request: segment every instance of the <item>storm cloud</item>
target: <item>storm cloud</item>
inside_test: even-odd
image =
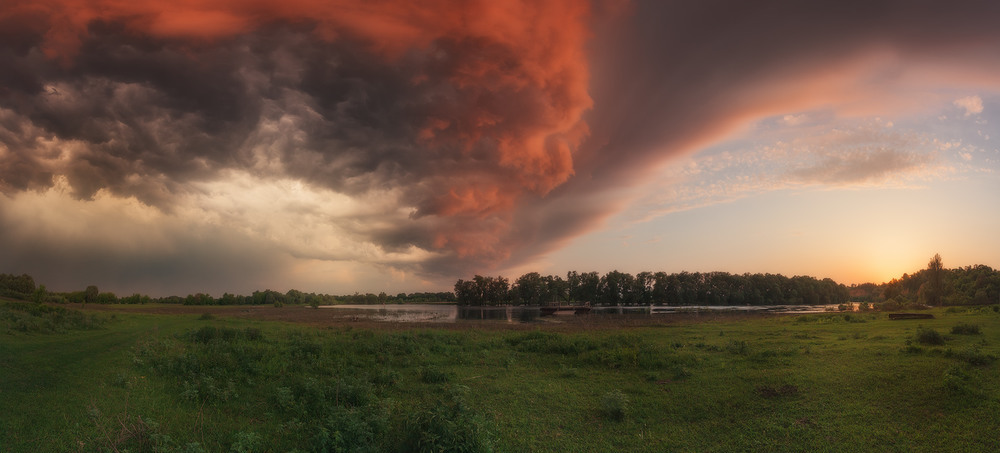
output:
[[[866,110],[866,97],[896,83],[909,83],[913,67],[932,77],[938,68],[963,74],[969,85],[997,84],[997,7],[991,2],[950,3],[876,2],[694,2],[488,1],[382,2],[291,0],[279,2],[194,1],[16,0],[0,5],[0,185],[6,268],[23,260],[34,271],[71,268],[94,251],[69,245],[94,239],[93,229],[112,228],[95,220],[91,230],[45,232],[17,220],[16,210],[34,196],[63,197],[81,203],[138,203],[117,216],[147,215],[159,218],[172,249],[107,243],[115,262],[129,262],[134,270],[181,280],[178,262],[202,261],[208,269],[255,261],[246,274],[262,275],[298,260],[359,262],[446,280],[531,260],[596,227],[628,202],[617,192],[644,181],[657,166],[719,139],[753,118],[827,104],[848,110]],[[837,177],[899,166],[897,153],[823,164],[837,174],[813,172],[812,178]],[[211,260],[177,250],[218,249]],[[59,243],[32,258],[29,244]],[[135,280],[135,275],[107,271],[108,281]],[[229,237],[216,248],[208,238]],[[108,224],[125,222],[109,212]],[[70,209],[49,201],[51,209]]]

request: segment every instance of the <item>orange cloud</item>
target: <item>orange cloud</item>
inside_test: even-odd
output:
[[[590,0],[431,0],[416,2],[409,0],[11,0],[0,8],[0,23],[30,17],[47,27],[40,47],[47,56],[69,66],[87,38],[89,26],[96,22],[117,23],[131,34],[204,47],[278,22],[309,27],[318,39],[328,42],[346,40],[360,44],[387,64],[418,72],[409,77],[415,88],[434,94],[434,109],[415,124],[414,142],[431,158],[456,154],[461,163],[453,169],[464,174],[452,179],[448,174],[435,176],[437,193],[424,196],[424,206],[434,206],[427,214],[477,218],[513,210],[519,198],[532,194],[542,197],[574,175],[574,152],[590,132],[581,117],[593,104],[588,92],[589,72],[585,45],[590,36],[591,6]],[[493,176],[473,180],[464,177],[470,166]],[[465,243],[463,230],[454,229],[449,239],[437,243]]]

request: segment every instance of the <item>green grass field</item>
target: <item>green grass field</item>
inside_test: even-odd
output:
[[[932,310],[935,320],[889,321],[885,314],[825,314],[673,323],[616,329],[553,330],[543,324],[537,330],[316,327],[192,315],[104,314],[88,321],[67,313],[31,313],[6,305],[0,313],[0,451],[261,451],[728,451],[997,451],[1000,447],[1000,313],[993,307]]]

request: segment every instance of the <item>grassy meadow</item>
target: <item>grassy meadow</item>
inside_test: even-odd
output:
[[[195,314],[94,313],[0,301],[0,451],[230,452],[341,451],[652,451],[929,451],[997,451],[1000,447],[1000,306],[932,309],[935,319],[890,321],[884,313],[837,313],[661,322],[570,329],[545,323],[506,329],[472,323],[457,327],[331,325],[326,327]]]

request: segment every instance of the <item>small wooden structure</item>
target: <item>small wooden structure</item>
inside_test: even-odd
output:
[[[933,319],[935,315],[927,313],[891,313],[888,315],[890,320],[898,320],[921,319]]]

